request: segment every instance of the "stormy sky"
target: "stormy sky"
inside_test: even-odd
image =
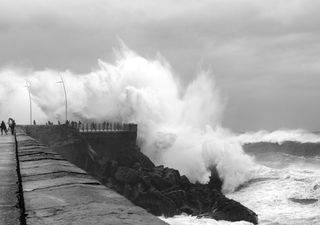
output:
[[[153,58],[159,53],[170,63],[174,71],[181,80],[183,85],[193,79],[199,70],[212,70],[222,94],[227,102],[224,115],[223,125],[237,131],[258,130],[262,129],[273,130],[283,128],[302,128],[312,130],[320,130],[320,13],[320,1],[313,0],[136,0],[9,0],[0,0],[0,68],[31,68],[35,70],[42,70],[47,68],[64,71],[70,70],[76,73],[86,73],[97,67],[97,59],[113,60],[113,48],[119,46],[119,38],[133,50],[147,58]]]

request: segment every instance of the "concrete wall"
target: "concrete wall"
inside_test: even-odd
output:
[[[29,136],[37,140],[42,144],[48,146],[72,163],[85,170],[88,172],[92,172],[95,170],[93,160],[95,153],[89,149],[91,149],[89,145],[85,139],[79,135],[79,132],[75,129],[71,127],[63,125],[51,125],[53,126],[39,125],[35,126],[29,125],[31,126],[17,126],[20,128]]]
[[[130,150],[129,149],[136,146],[136,142],[137,134],[136,132],[121,131],[117,131],[115,132],[88,132],[80,133],[80,136],[84,138],[90,145],[95,152],[100,156],[102,157],[106,157],[111,159],[115,158],[118,152],[124,149]]]
[[[36,126],[29,125],[25,126],[21,126],[28,135],[40,141],[40,143],[47,145],[51,147],[73,163],[89,172],[93,171],[96,168],[88,168],[92,165],[91,161],[95,156],[99,159],[105,157],[109,159],[115,159],[118,155],[119,151],[129,151],[132,149],[136,148],[137,131],[136,127],[128,131],[88,132],[80,132],[76,129],[69,126],[61,125],[52,125],[48,126],[44,125]]]

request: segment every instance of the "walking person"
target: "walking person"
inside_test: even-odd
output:
[[[4,121],[2,121],[0,126],[1,130],[1,134],[2,136],[4,131],[7,135],[7,129],[6,125]]]

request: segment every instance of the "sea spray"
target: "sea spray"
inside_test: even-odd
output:
[[[168,63],[161,58],[150,60],[140,56],[124,46],[117,53],[115,63],[109,63],[99,60],[99,69],[88,74],[74,74],[68,71],[63,73],[68,95],[69,105],[69,116],[71,120],[119,121],[129,123],[137,123],[139,127],[139,142],[143,152],[149,156],[156,164],[161,164],[178,169],[183,174],[187,175],[191,181],[208,182],[210,174],[209,168],[215,166],[224,182],[223,189],[227,191],[231,191],[251,176],[254,164],[251,158],[243,153],[240,143],[232,139],[232,133],[220,127],[220,123],[224,106],[211,74],[207,72],[201,72],[187,87],[182,88],[177,78]],[[63,121],[64,109],[64,102],[62,87],[56,82],[60,79],[57,71],[50,70],[42,71],[26,71],[23,76],[20,70],[4,70],[1,74],[1,87],[11,87],[14,94],[6,97],[10,98],[7,106],[17,112],[14,116],[22,112],[26,118],[25,110],[18,109],[11,96],[17,96],[26,101],[23,85],[25,79],[30,80],[32,97],[40,116],[35,120],[42,120]],[[2,85],[3,77],[6,78],[7,83]],[[0,110],[2,116],[8,112]],[[21,88],[12,88],[17,86]]]

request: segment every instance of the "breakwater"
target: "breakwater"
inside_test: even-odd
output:
[[[136,206],[125,198],[114,191],[104,186],[97,180],[85,172],[68,161],[57,152],[40,143],[26,134],[21,127],[17,129],[16,140],[18,157],[20,164],[20,169],[25,207],[24,211],[27,224],[100,224],[108,224],[112,225],[121,224],[138,224],[145,225],[149,224],[163,225],[167,224],[146,212],[146,210]]]
[[[81,132],[73,127],[64,125],[56,126],[27,126],[23,127],[29,135],[40,141],[42,143],[48,145],[67,159],[86,171],[97,179],[104,185],[116,191],[128,199],[135,204],[145,209],[152,214],[158,216],[164,215],[167,216],[179,215],[186,212],[189,215],[212,218],[219,220],[239,221],[244,220],[257,224],[257,215],[251,210],[237,202],[227,198],[220,192],[222,182],[215,168],[212,168],[210,180],[209,184],[194,184],[190,182],[186,176],[180,174],[178,170],[161,166],[157,166],[145,155],[140,150],[136,143],[136,130],[133,132],[129,130],[105,131],[94,130],[87,132]]]

